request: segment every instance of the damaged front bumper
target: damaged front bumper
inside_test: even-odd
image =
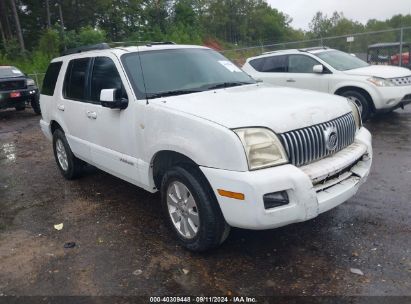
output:
[[[331,209],[351,198],[368,176],[371,168],[372,158],[371,135],[364,127],[357,132],[356,138],[353,144],[333,155],[303,167],[296,167],[290,164],[256,171],[238,172],[201,167],[203,172],[212,186],[226,221],[230,226],[257,230],[274,228],[311,219],[321,213]],[[285,205],[269,209],[264,202],[264,195],[277,192],[282,193],[286,192],[288,201]],[[218,195],[217,189],[226,189],[244,194],[244,200],[236,200]]]

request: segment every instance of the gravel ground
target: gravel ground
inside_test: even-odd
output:
[[[250,231],[233,229],[229,238],[219,249],[203,254],[194,254],[186,251],[177,245],[161,214],[158,194],[151,194],[94,168],[89,168],[81,179],[69,182],[62,178],[54,161],[51,143],[46,140],[39,128],[39,118],[29,109],[23,112],[0,111],[0,295],[39,295],[43,296],[80,295],[130,296],[139,295],[239,295],[265,296],[274,295],[374,295],[411,296],[411,106],[406,111],[400,110],[373,119],[366,125],[373,134],[374,162],[369,180],[352,200],[310,221],[268,231]],[[64,249],[65,242],[76,242],[76,247]],[[62,231],[55,230],[54,225],[64,223]],[[351,268],[360,269],[363,275],[352,273]]]

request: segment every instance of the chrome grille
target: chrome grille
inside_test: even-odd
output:
[[[411,76],[406,76],[408,77],[404,77],[392,78],[391,81],[397,86],[406,86],[411,85]]]
[[[291,163],[297,166],[301,166],[328,156],[343,149],[353,143],[354,141],[356,129],[355,121],[351,112],[345,115],[331,121],[319,124],[301,129],[295,130],[280,134],[280,137],[288,155],[290,162]],[[328,150],[325,135],[325,130],[331,127],[336,129],[338,138],[337,147],[333,150]]]

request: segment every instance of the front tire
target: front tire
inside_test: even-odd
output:
[[[361,93],[357,91],[351,90],[347,91],[346,91],[341,94],[342,96],[346,97],[355,103],[358,107],[360,109],[362,121],[366,122],[370,116],[372,108],[367,98]]]
[[[70,180],[76,179],[81,173],[84,166],[84,163],[73,154],[68,143],[63,131],[58,128],[53,134],[53,149],[56,162],[61,172],[65,179]]]
[[[225,221],[213,192],[206,179],[197,168],[176,166],[167,171],[163,177],[161,187],[162,204],[170,225],[176,234],[181,245],[190,251],[199,252],[214,248],[221,244],[229,234],[229,227]]]

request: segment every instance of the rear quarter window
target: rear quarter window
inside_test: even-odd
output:
[[[44,78],[42,88],[41,94],[51,96],[53,96],[57,80],[61,69],[62,63],[63,62],[54,62],[49,65]]]

